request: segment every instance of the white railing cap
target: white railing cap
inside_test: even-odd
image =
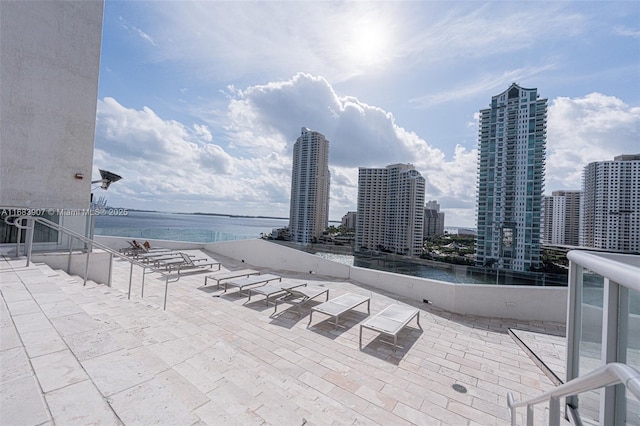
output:
[[[571,261],[615,282],[630,289],[640,292],[640,256],[638,255],[584,251],[580,250],[572,250],[567,253],[567,258]]]

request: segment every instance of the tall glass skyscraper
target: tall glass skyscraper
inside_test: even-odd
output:
[[[307,244],[313,242],[314,238],[320,237],[328,225],[330,174],[328,166],[329,142],[322,134],[303,127],[300,136],[294,145],[290,208],[290,221],[289,225],[292,241]]]
[[[477,189],[477,229],[476,262],[478,266],[483,266],[520,271],[528,271],[540,266],[542,262],[541,239],[541,215],[543,200],[547,114],[547,99],[540,99],[537,89],[523,88],[514,83],[504,92],[492,97],[490,108],[480,110]]]

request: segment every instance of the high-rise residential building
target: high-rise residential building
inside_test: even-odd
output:
[[[478,157],[477,204],[477,228],[476,265],[523,271],[541,266],[542,261],[541,238],[541,217],[544,181],[547,110],[547,99],[540,99],[537,89],[523,88],[514,83],[506,91],[492,97],[490,107],[480,111]]]
[[[320,133],[303,127],[300,135],[294,145],[290,208],[290,220],[289,224],[292,241],[307,244],[312,242],[321,236],[328,226],[330,177],[330,172],[328,167],[329,147],[329,141]]]
[[[436,235],[444,235],[444,220],[445,216],[444,212],[440,212],[440,206],[435,200],[431,200],[425,204],[423,237],[426,238]]]
[[[640,154],[615,156],[613,161],[592,162],[583,169],[583,199],[581,207],[580,245],[606,250],[636,253],[640,252]]]
[[[423,239],[425,187],[425,180],[412,164],[394,164],[383,168],[359,168],[357,213],[356,226],[356,250],[378,250],[411,256],[418,256],[422,253]]]
[[[543,242],[546,244],[579,246],[579,232],[581,191],[554,191],[551,196],[546,196],[544,200],[543,219]]]
[[[341,224],[343,227],[349,230],[354,230],[356,227],[356,212],[350,211],[349,211],[342,217]]]

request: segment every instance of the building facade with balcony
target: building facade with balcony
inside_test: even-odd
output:
[[[583,199],[581,209],[580,242],[582,246],[619,252],[634,253],[640,253],[640,154],[615,156],[613,161],[592,162],[583,169]]]
[[[356,251],[379,250],[411,256],[418,256],[422,253],[423,237],[425,189],[425,180],[412,164],[395,164],[382,168],[359,168],[357,215],[356,224]]]
[[[319,238],[326,229],[328,225],[330,173],[328,166],[329,148],[329,141],[320,133],[303,127],[300,135],[294,145],[290,208],[290,223],[289,227],[292,241],[304,244],[308,244]]]
[[[437,235],[443,235],[444,233],[445,212],[440,212],[440,205],[434,199],[425,204],[423,237],[426,238]]]
[[[544,183],[547,110],[547,99],[541,99],[536,89],[523,88],[514,83],[506,91],[492,97],[490,108],[480,110],[478,157],[477,200],[477,228],[476,261],[479,266],[488,266],[519,271],[527,271],[542,265],[541,234],[541,219]]]
[[[581,191],[554,191],[551,196],[545,197],[543,217],[543,242],[546,244],[579,246],[579,240]]]
[[[348,211],[342,218],[341,221],[341,225],[347,229],[348,230],[354,230],[356,227],[356,212],[352,211]]]

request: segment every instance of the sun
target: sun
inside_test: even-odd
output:
[[[388,32],[386,28],[378,22],[368,20],[364,20],[354,24],[351,28],[344,41],[345,53],[354,68],[368,68],[384,64],[389,59],[389,50],[390,40]]]

